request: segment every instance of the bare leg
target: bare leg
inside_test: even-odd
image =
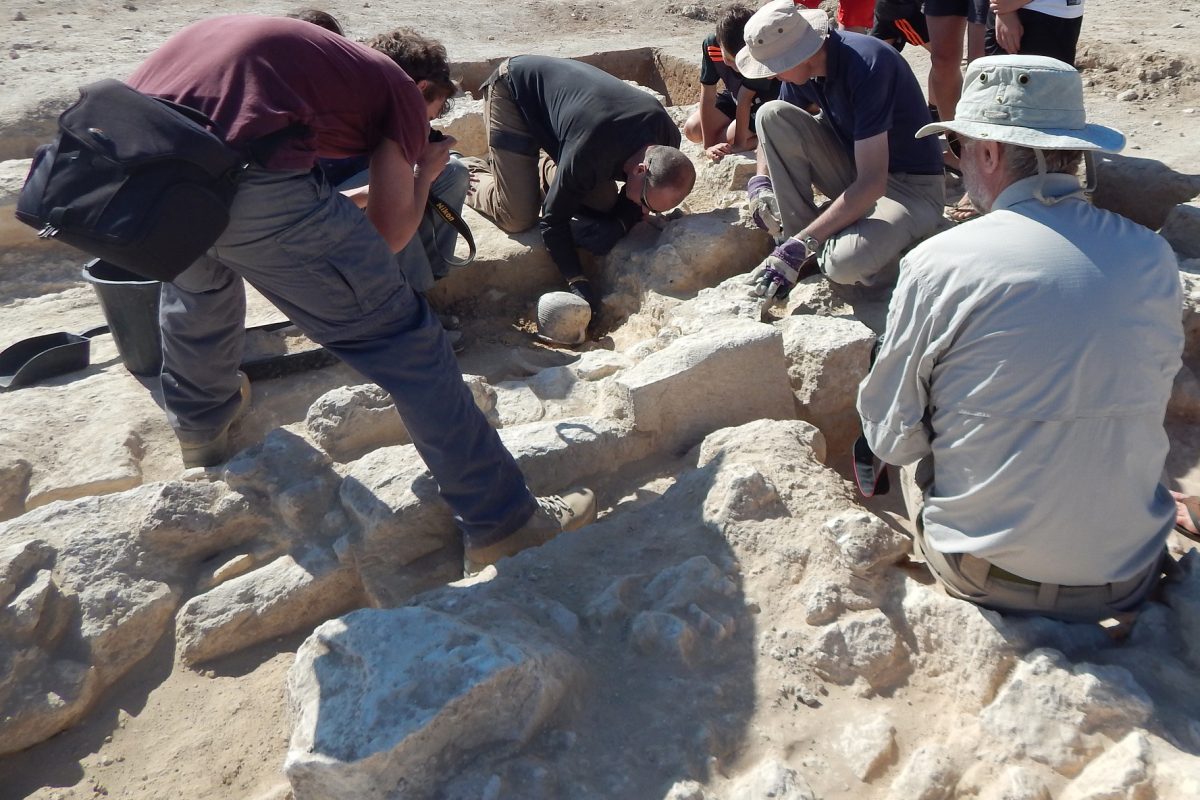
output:
[[[967,24],[965,17],[953,16],[929,16],[927,20],[929,31],[931,55],[930,92],[936,100],[941,120],[954,119],[954,110],[962,91],[962,77],[961,64],[963,56],[963,42]]]

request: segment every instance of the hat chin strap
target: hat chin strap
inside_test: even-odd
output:
[[[1047,197],[1043,191],[1048,173],[1043,149],[1037,148],[1030,148],[1034,151],[1038,169],[1038,180],[1033,193],[1035,198],[1044,205],[1050,206],[1072,197],[1087,196],[1095,187],[1091,185],[1092,175],[1094,175],[1093,162],[1086,157],[1091,156],[1090,151],[1085,153],[1085,165],[1086,173],[1085,178],[1086,184],[1078,191],[1058,196]]]
[[[1047,167],[1043,150],[1039,148],[1030,148],[1034,151],[1038,169],[1038,181],[1034,189],[1034,195],[1037,200],[1045,205],[1052,205],[1063,199],[1062,197],[1055,197],[1047,198],[1043,192],[1047,171]]]

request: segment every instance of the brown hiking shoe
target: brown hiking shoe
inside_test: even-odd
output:
[[[185,468],[204,467],[211,467],[225,462],[229,456],[229,429],[245,412],[249,408],[251,401],[251,386],[248,376],[243,372],[239,371],[240,386],[239,390],[240,398],[239,405],[234,415],[216,435],[209,439],[186,442],[180,438],[181,457]]]
[[[501,540],[484,547],[466,547],[464,553],[464,576],[469,577],[478,573],[485,567],[528,548],[539,546],[553,539],[561,532],[576,530],[594,521],[596,514],[596,503],[594,493],[587,489],[572,492],[536,498],[538,507],[528,521],[521,527]]]

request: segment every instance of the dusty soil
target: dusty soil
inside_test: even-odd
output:
[[[84,724],[27,751],[0,761],[0,798],[170,797],[237,798],[284,796],[287,788],[279,772],[288,736],[283,680],[299,637],[256,648],[198,674],[175,664],[173,642],[164,642],[100,704]],[[0,32],[0,128],[0,159],[25,159],[80,84],[99,77],[122,76],[170,33],[201,16],[230,12],[284,13],[300,3],[250,4],[225,0],[127,0],[119,5],[91,0],[16,0],[4,3]],[[1199,0],[1163,0],[1135,6],[1113,0],[1088,0],[1081,49],[1091,119],[1125,130],[1137,155],[1161,160],[1181,172],[1200,172],[1200,150],[1194,130],[1200,115]],[[715,2],[656,4],[625,0],[583,3],[536,0],[467,0],[427,8],[399,0],[318,3],[340,19],[351,36],[368,35],[396,25],[413,25],[443,40],[457,61],[528,52],[571,55],[657,45],[683,58],[694,58]],[[78,286],[78,255],[69,251],[13,249],[0,245],[0,340],[8,342],[30,333],[28,306],[11,302]],[[1175,484],[1200,491],[1199,441],[1194,429],[1174,430],[1175,449],[1168,467]],[[0,164],[0,204],[9,203],[22,171],[20,163]],[[929,63],[924,53],[905,51],[923,80]],[[0,243],[9,241],[11,221],[0,221]],[[62,329],[54,319],[32,324]]]

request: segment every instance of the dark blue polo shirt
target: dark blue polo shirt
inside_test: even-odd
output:
[[[784,82],[779,99],[801,106],[816,101],[852,158],[854,142],[888,131],[889,173],[941,174],[945,166],[937,136],[914,139],[915,131],[932,121],[922,90],[912,70],[900,54],[887,43],[866,35],[851,32],[831,31],[827,40],[826,75],[799,85]]]

